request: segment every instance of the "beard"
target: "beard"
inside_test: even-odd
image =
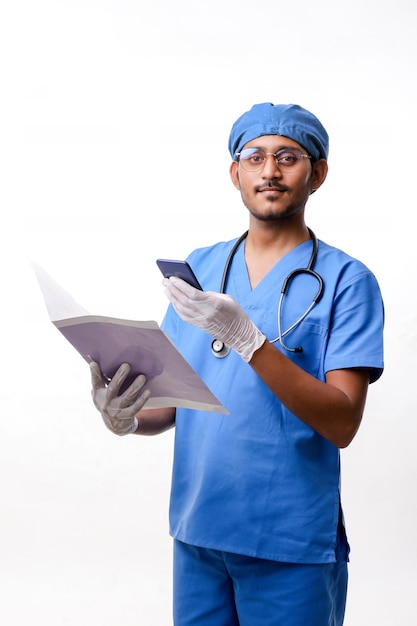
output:
[[[310,194],[311,188],[311,173],[300,180],[296,179],[293,185],[286,181],[276,178],[260,181],[253,185],[249,184],[240,186],[241,199],[251,215],[255,219],[265,223],[288,221],[298,215],[304,210]]]
[[[305,209],[305,202],[295,203],[291,203],[283,206],[277,200],[276,196],[268,196],[264,199],[268,202],[266,208],[260,208],[252,203],[247,202],[242,198],[245,205],[252,217],[263,222],[276,222],[289,220],[297,215]]]

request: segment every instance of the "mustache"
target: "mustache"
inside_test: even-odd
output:
[[[287,191],[288,191],[289,188],[285,185],[283,185],[272,179],[272,180],[265,182],[261,185],[256,186],[254,190],[258,191],[277,190],[282,192]]]

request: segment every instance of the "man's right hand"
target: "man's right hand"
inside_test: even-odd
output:
[[[136,415],[143,407],[151,394],[150,390],[146,390],[138,397],[140,391],[146,383],[146,377],[142,374],[136,377],[132,384],[119,397],[118,393],[122,385],[130,371],[130,366],[125,363],[120,366],[113,377],[108,383],[104,380],[99,365],[95,362],[91,362],[90,366],[92,385],[92,396],[94,404],[101,414],[106,427],[115,434],[121,436],[134,433],[138,427],[138,422]]]

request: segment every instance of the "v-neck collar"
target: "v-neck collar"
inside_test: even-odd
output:
[[[235,292],[239,301],[249,301],[253,299],[258,300],[270,293],[271,289],[281,289],[283,282],[288,274],[295,269],[307,267],[312,251],[312,240],[307,240],[297,246],[286,254],[277,262],[257,285],[252,289],[250,282],[244,254],[244,241],[238,248],[231,263],[226,289],[226,293],[231,293]]]

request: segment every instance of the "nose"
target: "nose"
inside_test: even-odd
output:
[[[264,178],[269,178],[267,179],[281,177],[282,173],[278,167],[276,162],[274,153],[267,153],[266,156],[264,165],[262,173]]]

